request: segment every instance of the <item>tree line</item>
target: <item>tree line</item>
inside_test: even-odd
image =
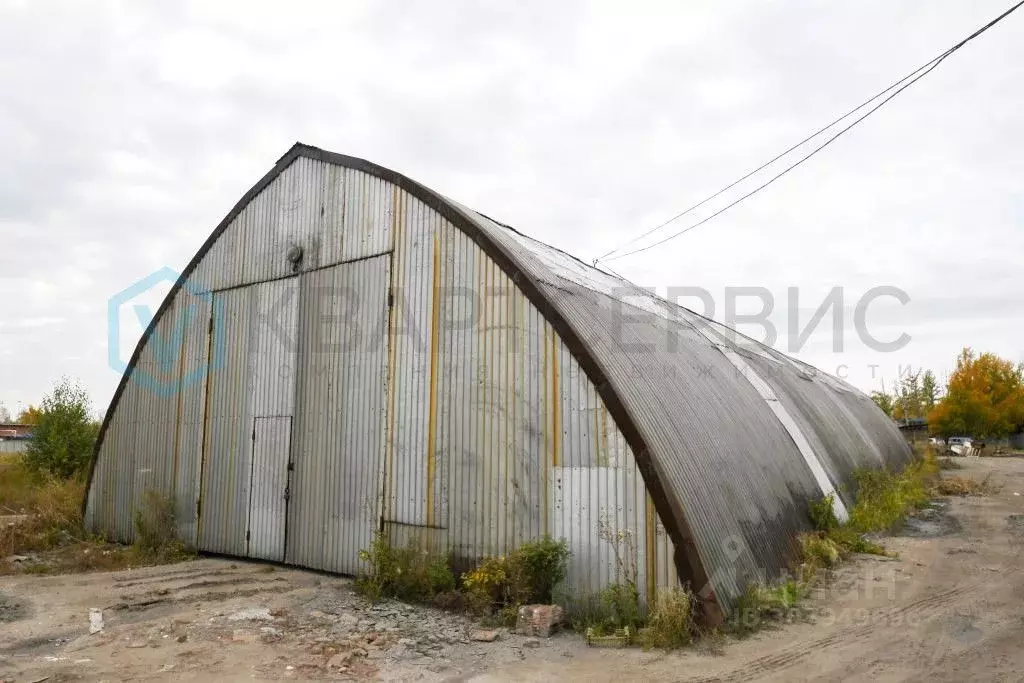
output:
[[[978,353],[966,346],[957,357],[956,365],[943,391],[931,370],[911,371],[904,375],[891,392],[881,391],[872,392],[871,399],[894,420],[926,419],[930,433],[945,437],[960,435],[982,438],[1001,438],[1024,431],[1024,363],[1015,364],[992,353]]]

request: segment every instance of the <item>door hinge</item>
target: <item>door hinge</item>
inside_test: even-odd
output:
[[[387,304],[389,308],[392,308],[394,304],[394,296],[391,290],[389,290],[387,300]]]
[[[286,488],[284,492],[284,500],[289,502],[290,498],[290,488]]]
[[[247,529],[246,538],[246,539],[247,544],[250,540],[251,536],[251,532],[248,530]]]
[[[289,462],[287,468],[288,471],[294,471],[295,467],[295,463],[293,462]]]

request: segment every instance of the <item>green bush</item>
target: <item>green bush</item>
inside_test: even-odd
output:
[[[823,532],[805,534],[800,537],[801,548],[804,560],[811,563],[813,567],[831,567],[838,563],[842,553],[839,545],[831,538]]]
[[[451,593],[455,587],[455,580],[450,568],[450,561],[448,555],[437,555],[417,547],[412,543],[403,548],[393,548],[386,534],[376,534],[369,549],[360,551],[360,558],[368,565],[367,570],[357,581],[357,588],[369,599],[376,600],[382,597],[392,597],[407,601],[428,602]]]
[[[501,614],[503,622],[513,620],[518,607],[525,604],[550,603],[554,589],[565,577],[570,550],[564,541],[557,542],[546,536],[539,540],[525,543],[506,556],[485,557],[475,569],[463,574],[463,587],[473,610],[482,615]]]
[[[821,499],[814,500],[809,503],[808,513],[813,526],[817,531],[828,532],[840,525],[834,511],[835,494],[831,493]]]
[[[510,575],[514,596],[520,604],[542,603],[547,604],[551,602],[553,588],[565,578],[570,551],[565,541],[555,541],[545,534],[543,538],[523,544],[508,556]]]
[[[601,599],[607,611],[606,623],[601,625],[610,630],[628,627],[635,629],[640,627],[645,621],[640,602],[639,592],[633,582],[623,584],[612,584],[601,591]]]
[[[90,419],[91,404],[86,391],[65,377],[42,402],[32,438],[28,443],[24,459],[27,466],[38,472],[48,473],[63,479],[82,475],[89,465],[100,425]]]

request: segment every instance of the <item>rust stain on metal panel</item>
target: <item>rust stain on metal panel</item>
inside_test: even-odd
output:
[[[552,334],[551,343],[552,390],[553,408],[553,423],[552,430],[553,434],[552,465],[556,467],[560,466],[561,435],[561,414],[562,404],[560,391],[559,362],[560,345],[556,334]]]
[[[549,502],[550,498],[549,481],[549,454],[553,451],[550,444],[551,438],[550,417],[553,412],[551,398],[549,394],[548,370],[549,362],[549,326],[545,319],[541,324],[543,330],[542,353],[542,371],[540,381],[543,387],[543,402],[541,406],[540,415],[543,422],[543,444],[541,468],[542,472],[542,499],[543,503],[542,528],[546,534],[549,530]]]
[[[656,604],[657,594],[657,558],[656,523],[656,514],[653,501],[645,491],[645,516],[646,550],[645,554],[646,562],[647,599],[650,606]]]
[[[196,542],[197,548],[202,548],[202,507],[205,497],[206,483],[205,470],[207,465],[210,439],[209,428],[211,418],[210,405],[214,372],[210,372],[209,365],[212,358],[215,330],[215,325],[213,311],[216,310],[215,305],[211,309],[211,319],[207,335],[207,358],[206,387],[204,400],[202,445],[199,476],[200,480],[199,495],[197,503],[197,521]]]
[[[404,263],[404,256],[399,249],[395,249],[390,267],[388,339],[388,362],[386,378],[386,399],[387,423],[383,487],[385,494],[381,504],[380,530],[383,531],[383,521],[391,511],[386,509],[394,499],[394,453],[396,402],[397,328],[400,312],[396,315],[395,304],[397,299],[402,299],[401,285],[405,283],[399,281]],[[400,244],[404,225],[403,206],[400,199],[404,193],[395,191],[393,202],[393,246]]]
[[[437,424],[437,395],[439,348],[440,277],[440,257],[441,251],[439,231],[435,231],[433,242],[433,259],[431,313],[429,388],[428,402],[429,406],[426,452],[426,525],[434,526],[434,490],[436,471],[435,441]]]

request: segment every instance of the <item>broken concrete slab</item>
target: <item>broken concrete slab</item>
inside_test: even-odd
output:
[[[478,642],[493,642],[499,639],[500,635],[500,630],[495,629],[493,630],[480,630],[474,631],[471,635],[471,639]]]
[[[515,632],[519,635],[549,637],[557,628],[563,618],[563,609],[557,605],[534,604],[521,606],[518,611]]]

